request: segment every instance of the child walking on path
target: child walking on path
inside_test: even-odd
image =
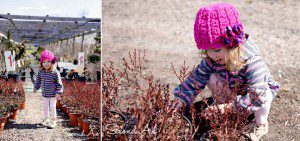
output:
[[[224,111],[225,107],[235,108],[240,107],[247,109],[249,112],[254,113],[255,119],[255,125],[250,133],[245,134],[252,140],[258,140],[264,135],[268,133],[268,115],[271,107],[271,103],[279,88],[278,83],[274,81],[267,65],[260,55],[259,48],[255,45],[244,31],[242,23],[239,17],[239,13],[233,5],[226,3],[220,3],[201,7],[196,16],[194,27],[194,36],[198,49],[202,51],[203,55],[203,58],[199,64],[188,78],[174,90],[175,97],[179,99],[180,103],[178,104],[180,108],[183,104],[188,107],[193,103],[200,90],[202,91],[207,84],[213,95],[219,95],[219,97],[226,99],[227,96],[222,96],[221,93],[215,93],[218,92],[222,92],[226,88],[229,93],[237,86],[241,93],[232,101],[228,103],[222,102],[222,100],[218,107],[214,106],[215,99],[210,98],[207,103],[212,104],[208,107],[203,107],[203,103],[194,103],[195,108],[199,108],[200,105],[205,111],[214,110]],[[229,86],[224,88],[225,83]],[[246,90],[243,94],[242,90]],[[218,82],[217,88],[215,87]]]
[[[43,102],[44,112],[44,118],[42,122],[43,126],[47,126],[50,128],[55,128],[56,126],[56,120],[57,116],[56,109],[56,104],[57,100],[60,100],[62,92],[63,92],[63,87],[59,71],[55,70],[57,69],[53,67],[54,62],[55,63],[56,59],[53,53],[49,51],[46,50],[41,53],[40,62],[42,67],[39,71],[37,77],[36,82],[34,86],[34,92],[35,92],[40,88],[42,88],[42,93],[43,99],[42,97]],[[50,112],[50,117],[49,115]]]

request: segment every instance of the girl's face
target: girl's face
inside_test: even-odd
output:
[[[222,49],[215,49],[211,48],[207,50],[207,55],[213,60],[219,64],[225,64],[225,61],[226,55],[228,51],[228,49],[224,47],[220,48]]]
[[[52,65],[51,61],[47,60],[43,61],[43,64],[42,64],[45,69],[48,69],[52,67]]]

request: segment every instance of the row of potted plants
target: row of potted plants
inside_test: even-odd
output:
[[[95,138],[97,135],[100,141],[100,82],[90,83],[83,82],[79,81],[63,81],[64,89],[64,91],[62,95],[62,100],[57,102],[57,108],[62,110],[65,114],[69,116],[70,118],[71,125],[75,127],[78,126],[80,131],[87,135],[91,138]]]
[[[12,78],[7,78],[1,77],[0,80],[0,125],[1,123],[0,130],[0,134],[4,129],[5,125],[11,121],[11,122],[15,122],[19,109],[25,109],[25,100],[26,102],[25,95],[25,91],[22,82],[23,81],[17,80],[16,81]]]

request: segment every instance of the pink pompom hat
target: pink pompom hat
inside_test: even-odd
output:
[[[48,60],[52,62],[54,64],[56,61],[56,59],[54,55],[51,51],[45,50],[41,53],[40,62],[41,63],[46,60]]]
[[[197,14],[194,26],[194,38],[197,45],[197,48],[203,50],[207,50],[211,48],[215,49],[219,49],[223,47],[235,47],[242,43],[243,43],[244,33],[242,23],[239,18],[239,14],[235,7],[228,3],[221,3],[205,6],[200,8]]]

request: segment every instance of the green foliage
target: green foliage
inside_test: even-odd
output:
[[[29,68],[31,63],[31,60],[25,60],[24,63],[24,68]]]
[[[89,55],[88,58],[89,62],[94,63],[95,63],[99,62],[101,58],[100,57],[100,56],[93,54],[94,55]]]
[[[12,43],[11,38],[11,33],[10,29],[7,33],[7,38],[5,44],[5,50],[9,50],[12,51],[16,49],[15,45]]]
[[[38,47],[37,51],[35,53],[36,56],[39,61],[41,54],[45,49],[44,48],[40,46],[41,47]]]
[[[94,63],[96,63],[100,61],[101,59],[100,55],[99,55],[101,52],[101,35],[97,35],[94,39],[97,41],[96,46],[94,50],[93,54],[89,55],[88,58],[89,62]]]
[[[101,48],[100,47],[96,47],[94,51],[94,53],[99,53],[100,55],[101,51]]]
[[[26,47],[24,41],[22,44],[18,45],[17,44],[17,49],[16,54],[17,54],[15,59],[18,60],[24,58],[26,53]]]
[[[15,59],[17,60],[21,59],[25,57],[26,49],[26,44],[25,46],[26,41],[21,43],[22,44],[17,44],[15,43],[11,40],[12,36],[10,29],[7,33],[7,39],[5,41],[5,50],[10,51],[15,51],[16,54]]]
[[[95,53],[99,51],[100,51],[101,45],[101,35],[99,35],[94,38],[96,41],[97,42],[96,45]]]
[[[94,38],[97,42],[97,44],[101,44],[101,35],[99,35]]]

